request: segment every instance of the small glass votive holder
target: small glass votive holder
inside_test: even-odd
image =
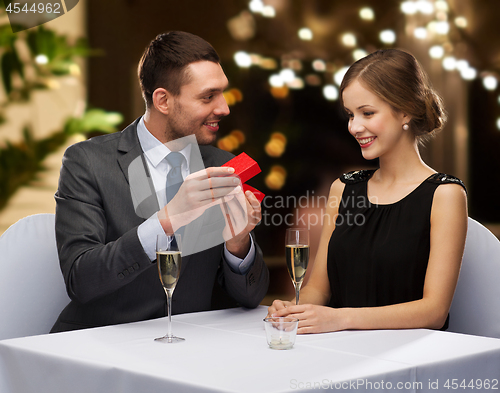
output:
[[[299,320],[291,317],[268,317],[264,319],[267,342],[270,348],[279,350],[286,349],[290,349],[294,346]]]

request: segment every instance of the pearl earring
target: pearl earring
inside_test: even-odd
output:
[[[407,131],[408,129],[409,131],[409,127],[408,123],[406,123],[402,126],[403,130]]]

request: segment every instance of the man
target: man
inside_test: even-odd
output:
[[[230,112],[222,94],[228,83],[215,50],[201,38],[185,32],[171,32],[157,36],[145,50],[139,65],[138,73],[146,108],[145,114],[121,132],[94,138],[68,148],[63,159],[58,190],[56,194],[56,236],[61,268],[71,302],[61,313],[51,332],[55,332],[143,320],[166,316],[166,301],[155,263],[155,244],[157,235],[185,229],[188,242],[196,243],[191,234],[210,232],[213,226],[224,221],[220,205],[221,197],[233,204],[242,200],[234,194],[242,195],[231,169],[219,167],[234,156],[209,145],[215,140],[220,120]],[[243,198],[244,225],[232,236],[225,235],[227,241],[184,257],[180,277],[173,295],[173,314],[209,310],[221,306],[213,303],[212,294],[219,287],[237,303],[246,307],[256,307],[265,295],[269,280],[262,253],[250,234],[261,218],[260,204],[250,191]],[[180,168],[184,181],[174,196],[168,199],[169,175],[175,164],[170,164],[168,157],[173,151],[182,154]],[[137,185],[142,181],[152,189],[145,201],[137,200]],[[199,146],[202,162],[196,159],[197,146],[176,143],[194,136]],[[210,210],[223,219],[207,224],[201,215]],[[137,179],[137,173],[130,169],[138,164],[145,175]],[[197,232],[189,229],[196,222],[202,222],[203,228]]]

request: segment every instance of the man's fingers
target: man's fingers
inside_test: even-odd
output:
[[[246,215],[248,209],[247,208],[247,202],[245,196],[241,187],[239,187],[230,193],[230,195],[234,195],[234,198],[231,204],[232,209],[236,211],[244,213]]]
[[[195,172],[190,175],[194,178],[201,180],[210,178],[215,177],[225,177],[230,176],[234,174],[234,168],[226,167],[211,167]]]
[[[232,200],[225,203],[225,212],[227,224],[233,228],[232,232],[232,236],[236,235],[242,232],[247,226],[248,222],[247,207],[245,197],[241,191],[235,194]],[[243,201],[240,199],[243,198]]]
[[[246,196],[249,203],[255,211],[256,210],[260,210],[261,206],[260,202],[258,200],[254,194],[250,191],[246,191],[245,196]]]
[[[241,192],[241,186],[230,186],[228,187],[221,187],[209,189],[200,192],[200,202],[206,203],[207,202],[216,202],[220,203],[219,199],[223,197],[229,197],[233,198],[236,193]]]
[[[222,187],[236,186],[241,184],[240,179],[237,177],[230,176],[232,177],[213,177],[202,180],[199,181],[199,190],[206,190],[211,188],[214,189]]]

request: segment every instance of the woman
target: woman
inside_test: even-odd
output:
[[[268,308],[269,315],[295,317],[299,319],[299,333],[316,333],[352,329],[394,329],[417,328],[446,329],[449,310],[458,278],[467,230],[467,205],[465,188],[460,180],[452,176],[438,173],[424,163],[419,153],[418,144],[442,129],[446,118],[441,99],[431,88],[425,73],[412,55],[400,50],[389,49],[375,52],[353,64],[346,74],[340,88],[341,102],[349,118],[348,125],[349,133],[359,142],[363,158],[370,160],[379,158],[379,169],[352,172],[344,175],[332,184],[317,255],[308,284],[301,290],[300,303],[277,300]]]

